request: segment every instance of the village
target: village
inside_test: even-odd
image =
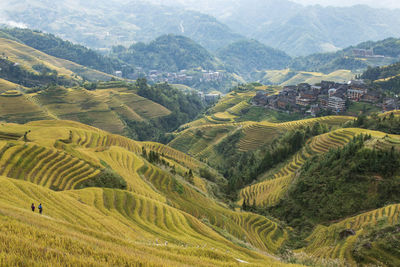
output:
[[[155,83],[165,82],[170,83],[189,85],[193,85],[195,83],[213,82],[217,82],[221,81],[224,77],[224,73],[219,71],[207,70],[200,69],[188,70],[184,69],[177,72],[168,72],[157,70],[153,70],[145,71],[141,68],[137,66],[135,73],[129,75],[129,79],[136,79],[140,77],[145,77],[149,81]],[[122,77],[122,71],[118,71],[114,74],[118,77]]]
[[[330,114],[345,114],[347,109],[355,102],[363,102],[367,105],[371,105],[384,111],[389,111],[399,109],[399,103],[396,97],[386,97],[381,93],[374,90],[362,80],[353,80],[346,83],[339,83],[328,81],[322,81],[320,84],[312,85],[304,83],[294,86],[285,86],[282,91],[275,95],[270,95],[264,91],[258,91],[252,101],[253,105],[262,106],[270,109],[295,113],[300,113],[313,116],[313,117]]]

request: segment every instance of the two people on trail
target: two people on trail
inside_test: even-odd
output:
[[[40,203],[38,207],[40,215],[41,213],[42,215],[43,209],[42,204]],[[34,204],[33,202],[31,206],[32,212],[35,212],[35,208],[36,208]]]

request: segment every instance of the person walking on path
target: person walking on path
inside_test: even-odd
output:
[[[31,206],[32,212],[36,211],[35,210],[35,206],[33,202]]]
[[[42,204],[40,203],[38,207],[40,215],[41,213],[42,215],[43,209]]]

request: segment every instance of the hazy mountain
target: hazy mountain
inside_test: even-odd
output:
[[[204,69],[209,69],[216,70],[219,65],[218,60],[203,47],[187,37],[169,34],[171,35],[164,35],[147,44],[140,42],[126,48],[119,46],[113,48],[113,55],[130,64],[138,66],[148,70],[154,69],[156,70],[176,72],[180,70],[202,67]]]
[[[369,66],[381,66],[393,63],[400,60],[400,39],[392,38],[387,39],[374,42],[370,41],[361,43],[355,46],[351,46],[342,50],[332,53],[319,53],[293,59],[289,66],[291,69],[301,71],[313,71],[327,73],[340,69],[344,69],[356,71],[361,71]],[[356,53],[356,49],[373,50],[373,55],[367,56],[363,56]]]
[[[291,59],[287,54],[279,50],[267,46],[255,40],[243,40],[231,44],[221,49],[217,53],[218,57],[226,64],[226,68],[230,71],[245,75],[258,70],[275,69],[281,69],[285,68]]]
[[[230,1],[222,0],[210,1],[202,0],[198,1],[182,0],[181,4],[188,8],[196,9],[214,16],[239,33],[247,37],[256,39],[270,46],[283,50],[292,55],[305,55],[318,52],[332,52],[336,50],[370,40],[379,40],[390,37],[396,37],[400,35],[400,10],[381,9],[373,8],[363,5],[359,5],[351,7],[325,7],[317,5],[311,6],[306,6],[286,0],[238,0]]]
[[[229,28],[211,16],[177,7],[167,7],[137,0],[133,1],[122,1],[118,0],[104,1],[60,0],[46,1],[21,0],[23,1],[12,1],[0,4],[1,17],[0,23],[13,26],[23,26],[38,29],[57,34],[66,39],[95,48],[103,48],[118,44],[129,45],[136,41],[150,41],[163,34],[181,34],[193,39],[209,49],[214,50],[226,45],[243,37],[235,33]]]

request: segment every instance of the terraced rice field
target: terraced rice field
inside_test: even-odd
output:
[[[78,183],[91,178],[99,174],[100,170],[87,162],[60,151],[43,147],[36,145],[26,144],[22,142],[10,143],[4,141],[0,143],[1,148],[0,153],[0,175],[8,177],[27,181],[49,188],[59,190],[64,190],[73,189]]]
[[[39,64],[43,65],[52,70],[56,70],[59,75],[67,77],[71,79],[78,80],[82,80],[82,78],[76,78],[75,74],[82,75],[88,79],[97,80],[110,80],[112,77],[112,75],[106,74],[99,71],[93,70],[70,61],[58,58],[48,55],[21,43],[15,42],[15,41],[3,38],[0,38],[0,50],[5,52],[5,55],[13,62],[19,63],[22,67],[34,73],[38,72],[32,67]]]
[[[238,151],[245,152],[253,150],[269,144],[286,131],[295,129],[299,127],[311,126],[317,122],[326,124],[334,128],[345,122],[353,120],[353,117],[341,116],[329,116],[326,117],[281,123],[260,122],[260,123],[253,122],[231,123],[220,121],[216,124],[208,124],[197,126],[192,126],[176,134],[175,139],[168,144],[170,146],[197,158],[203,158],[211,153],[214,147],[230,134],[235,131],[239,131],[243,133],[243,137],[241,137],[237,145]]]
[[[113,147],[108,150],[101,152],[94,152],[90,153],[91,156],[96,157],[100,159],[104,162],[120,175],[122,176],[127,183],[127,190],[135,193],[149,198],[155,200],[166,203],[166,197],[162,195],[155,191],[153,187],[147,182],[142,179],[138,173],[140,169],[145,165],[144,160],[135,153],[129,151],[120,147]]]
[[[248,102],[249,101],[243,101],[228,109],[227,108],[227,112],[235,116],[239,116],[241,115],[241,111],[251,106]]]
[[[239,204],[241,205],[245,199],[251,204],[255,201],[256,205],[266,207],[275,205],[285,193],[292,182],[295,178],[296,173],[302,166],[306,160],[314,155],[325,153],[331,149],[344,146],[346,144],[355,136],[361,134],[371,134],[376,139],[377,143],[388,142],[385,134],[381,132],[352,128],[341,129],[318,136],[315,137],[309,140],[304,148],[293,156],[292,159],[271,177],[265,177],[265,181],[248,186],[241,190]],[[391,142],[400,142],[400,137],[393,135],[389,137],[394,140]]]
[[[195,157],[200,158],[206,154],[213,149],[213,147],[234,131],[238,128],[240,128],[239,124],[222,124],[218,125],[206,125],[187,129],[179,133],[177,138],[176,138],[167,145]]]
[[[8,250],[6,254],[0,253],[0,260],[7,265],[28,264],[35,262],[44,265],[76,264],[117,265],[141,264],[145,266],[235,266],[240,262],[247,262],[252,266],[286,266],[252,248],[275,254],[287,238],[289,230],[277,222],[256,214],[232,211],[223,204],[209,197],[207,193],[186,182],[182,177],[173,174],[165,167],[151,164],[141,157],[142,149],[155,151],[176,164],[178,169],[198,168],[200,163],[183,153],[166,146],[150,142],[140,143],[71,121],[41,121],[22,125],[2,125],[0,131],[9,134],[13,131],[19,135],[29,129],[28,142],[9,139],[0,142],[0,206],[0,225],[2,229],[0,240]],[[111,168],[127,181],[127,190],[92,188],[73,190],[78,183],[97,174],[105,166]],[[31,202],[43,202],[46,211],[42,217],[28,210]],[[54,251],[46,254],[35,252],[50,246]],[[63,190],[58,192],[48,189]]]
[[[299,252],[304,252],[311,255],[316,258],[327,259],[337,259],[342,260],[348,264],[356,267],[357,265],[351,254],[358,237],[364,233],[368,228],[376,225],[379,220],[384,220],[388,225],[392,225],[400,223],[400,207],[399,203],[394,205],[391,205],[355,216],[341,221],[328,226],[319,225],[307,239],[308,244],[305,248],[298,251]],[[339,233],[346,229],[353,229],[356,234],[343,239],[340,238]],[[383,253],[381,257],[385,257]]]
[[[15,90],[22,87],[17,84],[13,83],[3,79],[0,79],[0,93],[3,93],[9,90]]]
[[[227,112],[219,112],[212,115],[211,116],[212,120],[220,122],[233,122],[236,117],[236,116],[231,114]]]
[[[58,119],[78,121],[90,125],[118,134],[125,133],[127,126],[127,121],[142,121],[162,117],[172,113],[165,107],[125,89],[125,91],[119,91],[118,88],[89,91],[79,87],[73,88],[68,88],[58,87],[53,89],[40,92],[35,94],[31,94],[26,96],[42,110],[49,114],[54,118]]]
[[[276,138],[283,133],[279,128],[272,124],[268,125],[260,123],[253,123],[243,127],[242,131],[244,135],[240,140],[237,146],[240,151],[244,152],[254,150],[271,142]]]
[[[246,92],[240,93],[232,92],[223,97],[211,110],[212,113],[223,112],[224,112],[238,104],[244,101],[248,101],[255,96],[256,92],[254,91],[248,91],[250,92]]]
[[[249,262],[255,266],[287,266],[273,259],[237,246],[223,238],[192,216],[164,204],[132,193],[109,189],[87,189],[76,191],[56,192],[24,182],[15,181],[2,177],[0,192],[0,225],[2,229],[0,236],[3,250],[1,256],[2,263],[8,266],[15,265],[87,265],[98,266],[111,265],[115,266],[128,265],[155,266],[215,266],[238,265],[238,259]],[[41,216],[26,210],[26,203],[41,201],[45,200],[45,213]]]
[[[262,216],[250,213],[235,212],[223,208],[219,205],[209,199],[186,184],[176,180],[164,171],[153,166],[147,165],[142,170],[144,176],[155,186],[158,191],[166,193],[168,192],[170,199],[177,203],[179,208],[198,218],[208,221],[211,226],[218,231],[223,231],[242,242],[247,242],[260,249],[275,253],[288,237],[288,230],[282,227],[277,223]],[[181,185],[183,189],[180,194],[176,189],[177,183]],[[173,194],[170,192],[176,192]]]
[[[239,151],[248,151],[253,150],[267,144],[277,137],[281,134],[288,130],[292,130],[301,127],[311,126],[317,122],[326,124],[333,127],[338,126],[348,121],[354,120],[354,117],[342,116],[327,116],[329,117],[324,117],[281,123],[271,123],[267,122],[255,123],[249,123],[243,128],[244,138],[241,139],[238,145]]]
[[[161,105],[150,100],[140,96],[128,90],[119,89],[110,89],[106,90],[98,90],[91,92],[100,98],[102,102],[105,102],[111,109],[115,110],[119,113],[119,109],[126,114],[132,113],[134,115],[130,119],[137,120],[141,120],[137,116],[143,119],[151,119],[166,116],[172,113],[171,111]]]
[[[10,97],[4,96],[0,96],[0,120],[8,122],[15,122],[24,123],[33,120],[37,120],[50,119],[50,116],[43,111],[40,106],[26,96],[24,95],[17,95],[19,96]]]
[[[191,157],[184,153],[174,149],[168,146],[157,143],[151,142],[143,142],[142,144],[145,149],[154,151],[165,157],[174,159],[175,160],[190,168],[196,168],[199,166],[199,162]]]

